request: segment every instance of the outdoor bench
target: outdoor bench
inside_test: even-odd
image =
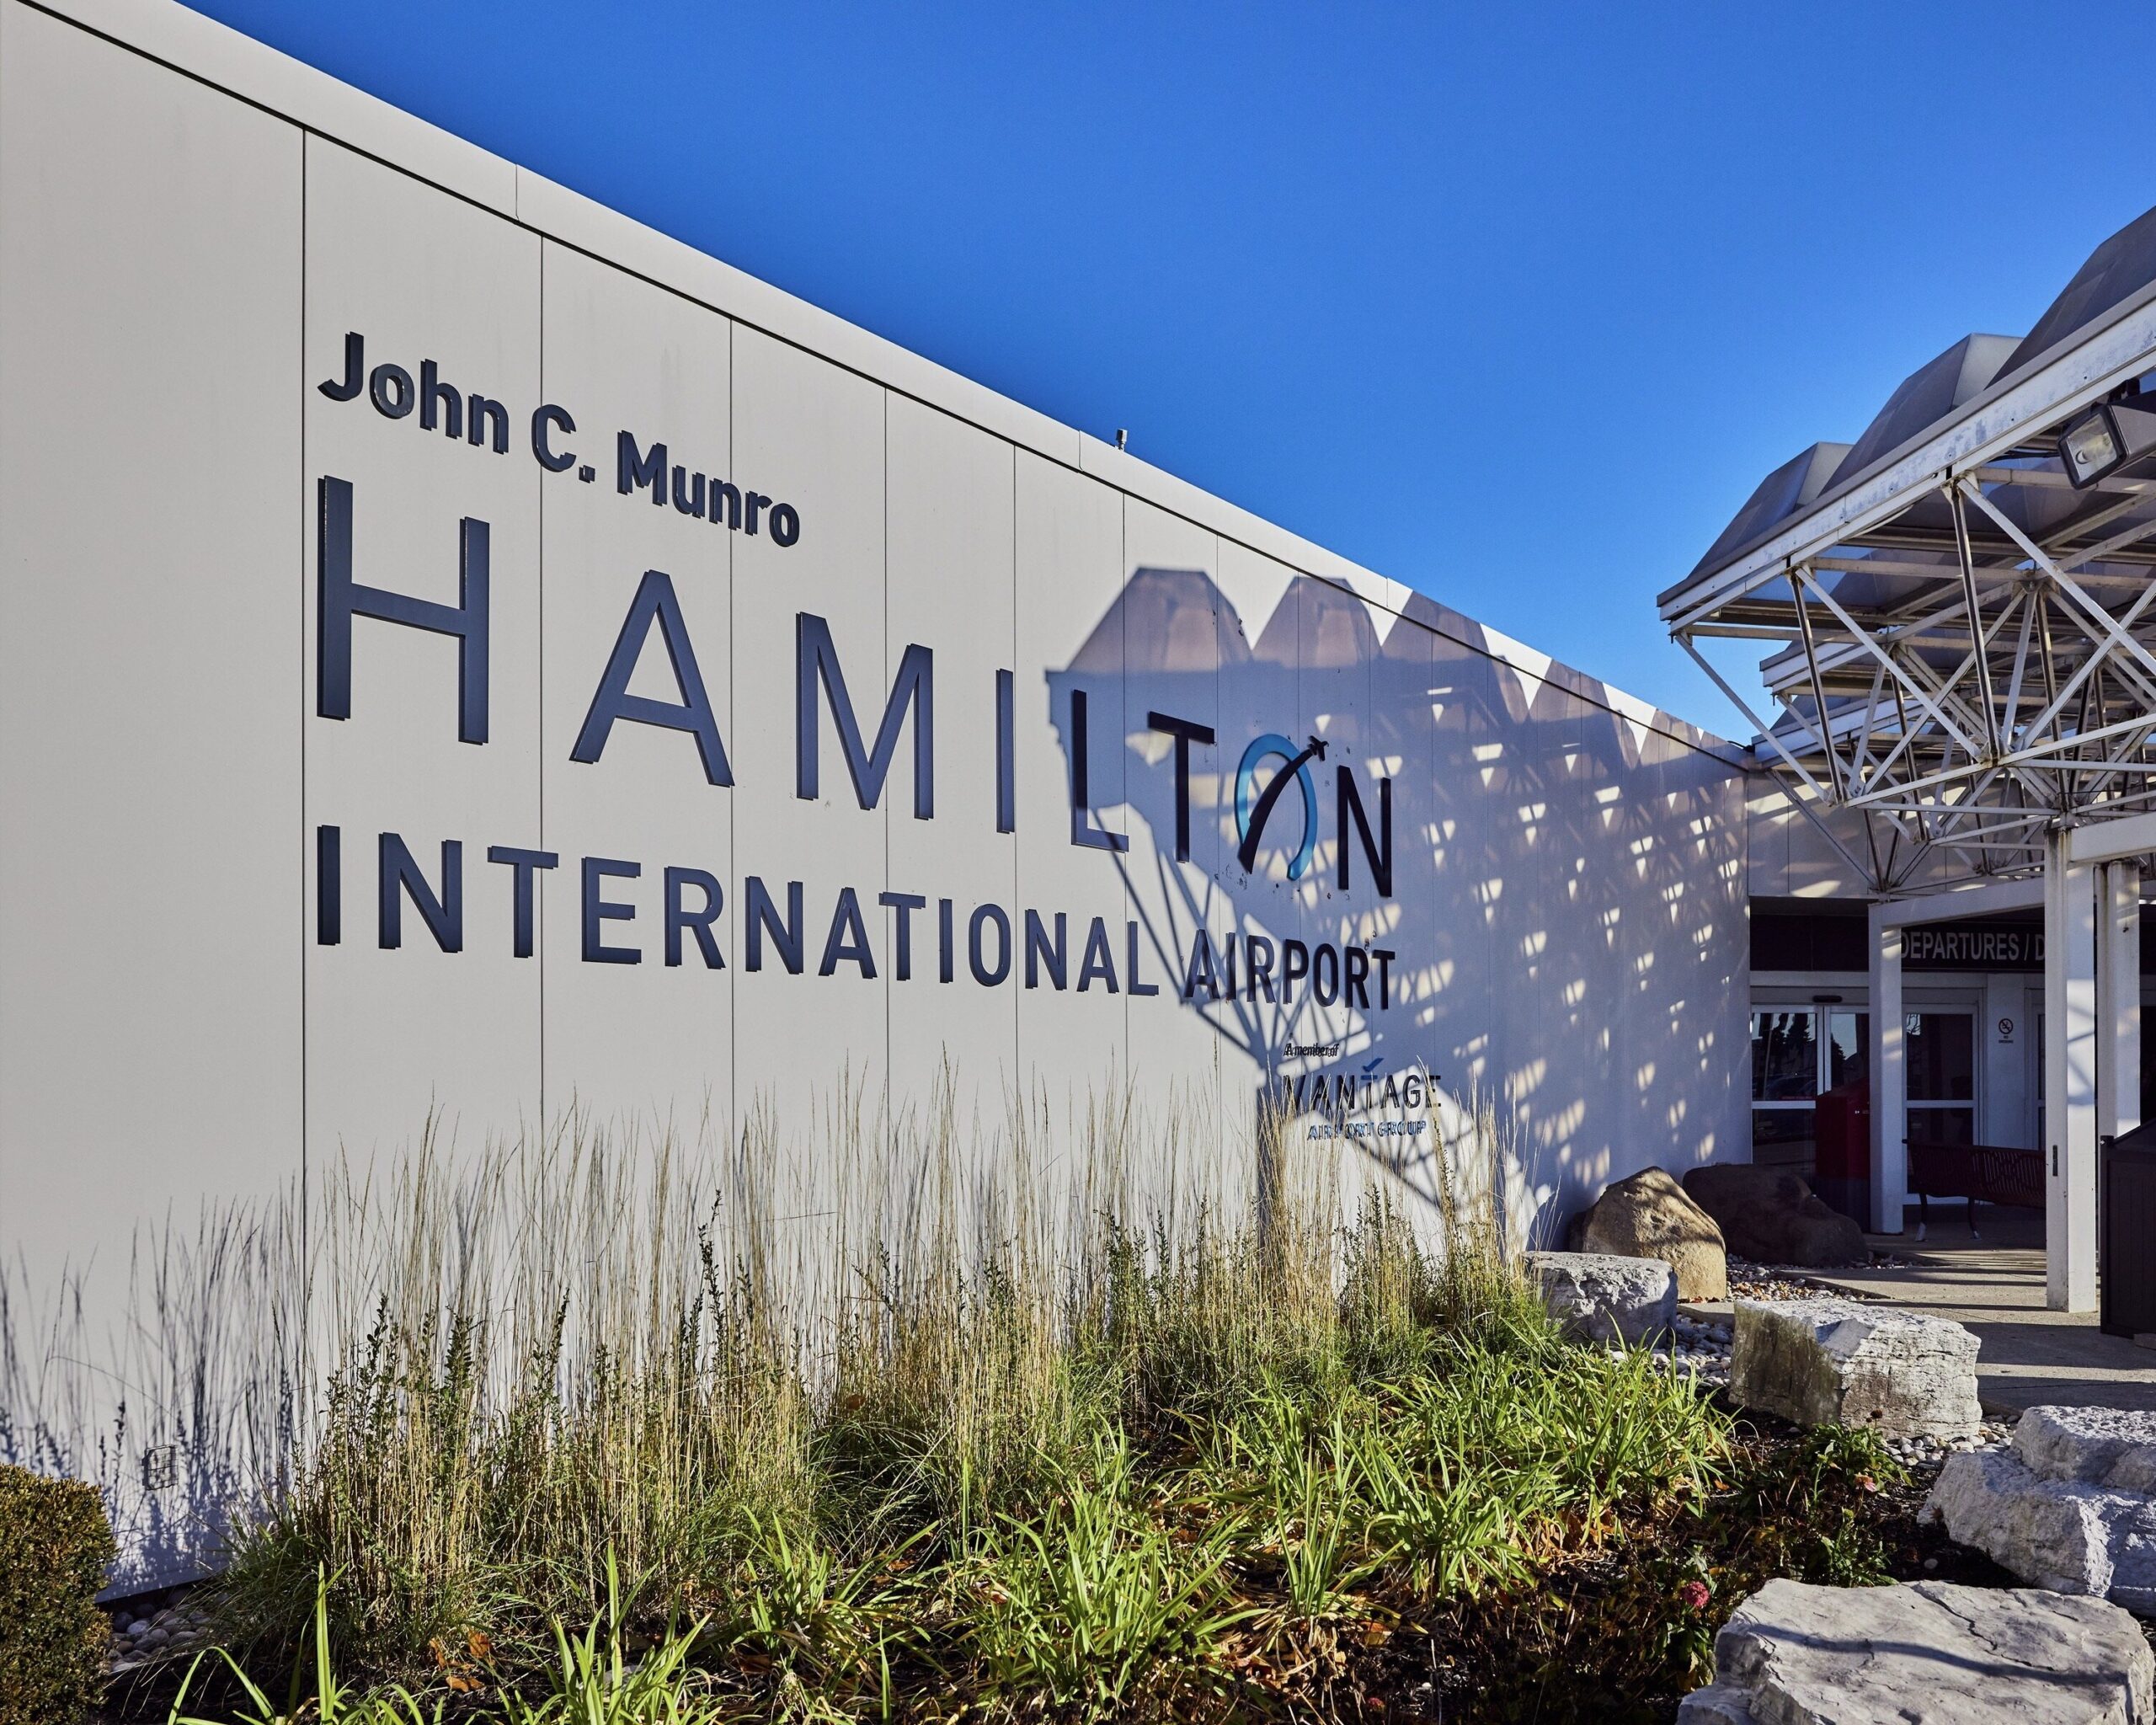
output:
[[[1976,1145],[1911,1144],[1908,1145],[1908,1188],[1919,1201],[1919,1240],[1925,1238],[1929,1197],[1966,1199],[1972,1236],[1977,1236],[1974,1206],[1978,1201],[2042,1210],[2046,1205],[2043,1155],[2040,1150]]]

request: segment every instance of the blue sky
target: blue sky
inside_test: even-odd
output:
[[[202,11],[1060,419],[1104,436],[1128,425],[1133,452],[1684,716],[1732,734],[1743,724],[1661,631],[1653,595],[1692,565],[1764,473],[1814,440],[1854,437],[1903,375],[1972,328],[2022,334],[2090,248],[2156,200],[2141,75],[2156,51],[2156,8],[2119,5],[1560,6],[981,3],[900,6],[538,0],[205,0]]]

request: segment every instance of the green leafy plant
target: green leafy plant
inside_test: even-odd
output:
[[[1143,1696],[1160,1704],[1185,1690],[1218,1687],[1217,1655],[1226,1636],[1255,1611],[1231,1603],[1228,1530],[1181,1543],[1113,1487],[1073,1482],[1037,1521],[1009,1520],[984,1540],[969,1580],[977,1604],[972,1637],[989,1689],[1091,1718],[1122,1717]]]
[[[220,1647],[199,1654],[191,1661],[170,1709],[168,1725],[440,1725],[444,1713],[440,1703],[430,1711],[406,1689],[392,1684],[356,1691],[336,1678],[328,1608],[329,1588],[328,1577],[318,1575],[310,1645],[295,1664],[284,1704],[280,1707],[230,1652]],[[187,1702],[205,1669],[221,1666],[241,1695],[237,1709],[217,1720],[187,1713]]]
[[[606,1607],[579,1637],[556,1625],[557,1660],[552,1691],[540,1701],[528,1703],[512,1690],[504,1700],[504,1725],[706,1725],[721,1717],[721,1704],[691,1667],[691,1657],[704,1625],[670,1625],[666,1633],[632,1660],[626,1650],[618,1567],[610,1557]]]
[[[804,1672],[819,1679],[879,1680],[888,1672],[894,1651],[914,1639],[912,1618],[919,1602],[913,1554],[936,1530],[927,1525],[867,1560],[846,1562],[812,1530],[788,1530],[783,1521],[753,1522],[750,1548],[724,1588],[725,1608],[709,1638],[715,1647],[763,1656],[788,1672]]]

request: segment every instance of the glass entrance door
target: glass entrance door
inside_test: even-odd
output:
[[[1755,1163],[1785,1167],[1809,1174],[1816,1167],[1817,1098],[1825,1092],[1865,1081],[1870,1033],[1868,1013],[1836,1005],[1758,1005],[1753,1012],[1753,1158]]]
[[[1816,1158],[1815,1107],[1820,1087],[1821,1011],[1814,1006],[1756,1007],[1752,1015],[1753,1077],[1753,1160],[1757,1164],[1811,1168]]]
[[[1974,1013],[1967,1011],[1922,1010],[1906,1014],[1907,1139],[1912,1144],[1967,1145],[1974,1143],[1976,1113]]]

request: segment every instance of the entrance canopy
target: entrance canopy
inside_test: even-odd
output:
[[[1966,335],[1906,379],[1854,444],[1817,443],[1768,476],[1691,574],[1658,598],[1670,632],[1758,728],[1755,747],[1876,897],[2043,870],[2047,833],[2156,809],[2156,222],[2154,209],[2100,245],[2026,336]],[[1755,712],[1699,649],[1714,637],[1761,642],[1771,717]]]
[[[1966,335],[1907,378],[1853,444],[1817,443],[1768,476],[1697,567],[1658,600],[1671,633],[1758,726],[1755,753],[1846,862],[1870,906],[1870,1194],[1875,1229],[1899,1232],[1908,1189],[1903,959],[1910,927],[1939,919],[2042,905],[2045,931],[2041,1119],[2049,1303],[2070,1312],[2096,1306],[2099,1144],[2140,1121],[2138,922],[2145,861],[2156,846],[2156,210],[2100,245],[2025,336]],[[1756,714],[1700,649],[1710,637],[1760,642],[1771,718]]]

